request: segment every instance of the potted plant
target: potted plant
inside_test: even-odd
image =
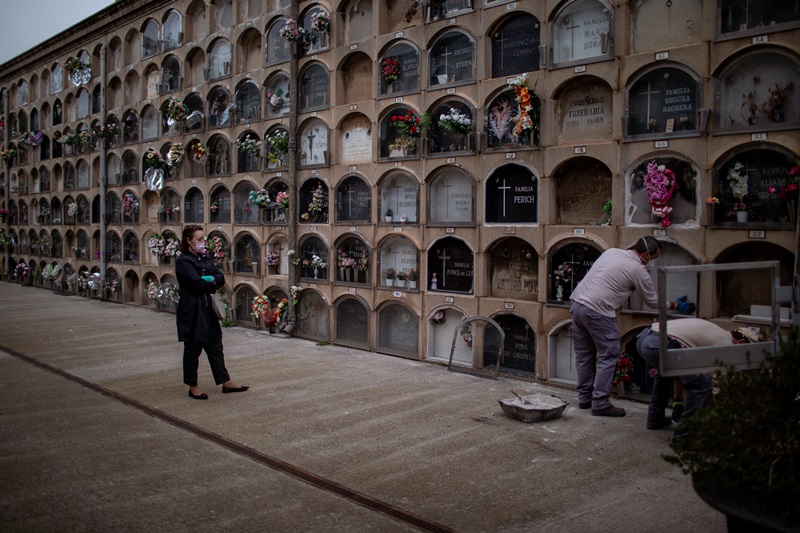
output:
[[[396,275],[396,272],[394,268],[387,268],[385,272],[386,285],[390,287],[395,285],[394,284],[394,280]]]
[[[385,222],[392,222],[393,218],[393,213],[392,209],[387,209],[387,210],[384,217]]]
[[[418,274],[415,269],[414,270],[413,268],[409,270],[407,277],[408,281],[408,285],[410,289],[417,289]]]
[[[756,369],[742,371],[722,365],[716,374],[716,384],[719,390],[712,402],[681,422],[678,433],[670,443],[675,455],[665,456],[666,460],[680,466],[684,473],[692,475],[694,487],[699,496],[712,506],[727,515],[729,531],[796,531],[800,522],[800,430],[800,341],[798,329],[794,329],[782,343],[776,355],[770,357]],[[762,528],[753,529],[756,523]]]
[[[406,277],[407,279],[407,275],[404,271],[400,271],[396,273],[396,278],[398,282],[397,285],[399,287],[405,287]]]

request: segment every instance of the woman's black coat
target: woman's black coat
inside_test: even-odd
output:
[[[210,258],[204,255],[198,256],[192,253],[181,253],[176,259],[176,274],[180,290],[180,299],[178,304],[176,317],[178,337],[179,341],[188,341],[207,342],[211,339],[221,338],[222,331],[213,308],[212,296],[218,288],[224,286],[225,280],[224,276]],[[213,282],[208,282],[200,278],[205,275],[213,276]]]

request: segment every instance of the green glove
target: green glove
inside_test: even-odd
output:
[[[204,275],[206,276],[201,276],[201,279],[207,282],[212,283],[214,279],[213,277],[209,275]]]

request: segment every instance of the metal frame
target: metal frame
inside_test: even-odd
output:
[[[784,293],[780,285],[779,261],[764,261],[745,263],[662,267],[658,268],[659,328],[660,349],[659,370],[662,376],[670,377],[711,372],[717,370],[720,362],[733,366],[738,369],[748,369],[755,368],[766,359],[767,354],[774,355],[778,349],[780,318],[779,296]],[[738,345],[695,348],[667,349],[667,275],[672,273],[732,271],[731,270],[769,269],[772,275],[771,296],[773,339],[765,342],[751,343]]]
[[[456,327],[454,331],[447,368],[450,371],[459,372],[486,378],[497,379],[499,375],[501,362],[504,354],[505,332],[496,321],[488,317],[478,315],[461,321]],[[470,368],[453,366],[453,356],[459,332],[464,325],[478,321],[482,321],[487,322],[497,328],[500,334],[500,341],[497,356],[497,363],[494,373],[489,375],[481,369],[475,368],[474,363]]]

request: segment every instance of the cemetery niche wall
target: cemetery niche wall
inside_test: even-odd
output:
[[[399,303],[388,303],[378,310],[378,351],[389,354],[418,359],[419,331],[419,318],[412,309]]]
[[[603,163],[595,159],[586,157],[577,157],[567,161],[555,171],[554,176],[557,186],[557,224],[596,225],[605,223],[609,217],[603,208],[612,197],[612,177],[610,169]]]
[[[359,299],[351,297],[345,297],[335,305],[336,329],[336,342],[340,344],[348,345],[365,348],[369,348],[370,316],[370,311],[363,302]]]

